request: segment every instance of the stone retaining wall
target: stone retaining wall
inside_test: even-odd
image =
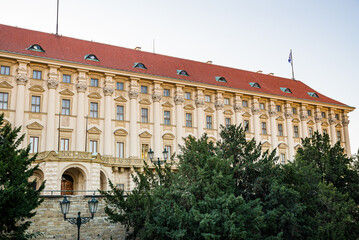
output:
[[[44,200],[42,204],[37,209],[37,214],[31,219],[32,224],[28,231],[31,233],[39,232],[44,235],[39,236],[35,239],[77,239],[77,226],[65,221],[61,212],[59,202],[63,200],[63,196],[43,196]],[[87,223],[82,225],[80,231],[80,240],[105,239],[125,239],[125,230],[123,226],[119,224],[113,224],[106,220],[107,216],[104,211],[104,201],[102,197],[95,197],[99,201],[97,213],[96,213],[94,218]],[[80,211],[82,217],[87,217],[91,216],[88,209],[88,202],[91,198],[91,196],[69,196],[68,199],[71,202],[69,214],[67,214],[67,217],[77,217],[77,212]]]

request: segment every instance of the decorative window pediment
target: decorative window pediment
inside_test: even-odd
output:
[[[93,127],[87,130],[89,131],[86,131],[90,134],[101,134],[102,131],[96,127]]]
[[[162,103],[162,107],[172,108],[174,106],[169,102],[168,101],[163,104]]]
[[[88,97],[94,99],[101,99],[102,97],[99,93],[93,92],[89,94]]]
[[[14,87],[13,86],[7,82],[5,81],[4,81],[0,83],[0,88],[6,88],[10,89]]]
[[[28,129],[42,130],[44,127],[40,124],[38,122],[34,122],[28,125],[27,126]]]
[[[64,89],[64,90],[58,93],[61,95],[73,96],[75,94],[73,92],[68,89]]]
[[[232,110],[228,110],[228,109],[224,111],[224,114],[229,115],[233,115],[233,111]]]
[[[148,133],[150,132],[145,131],[143,132],[140,134],[139,133],[140,138],[151,138],[152,136],[152,134]]]
[[[210,107],[209,107],[204,110],[204,111],[208,113],[214,113],[214,110]]]
[[[40,92],[44,92],[45,91],[43,87],[39,85],[34,85],[30,87],[29,90],[31,91]]]
[[[119,96],[113,100],[116,100],[114,101],[121,102],[127,102],[126,98],[123,97],[123,96]]]
[[[174,140],[175,138],[175,136],[174,135],[170,133],[167,133],[165,134],[161,137],[165,140]]]
[[[127,136],[128,134],[129,133],[125,130],[123,129],[119,129],[115,131],[114,134],[114,135],[119,136]]]
[[[249,112],[244,112],[246,113],[242,114],[243,117],[251,117],[251,114],[247,113]]]
[[[147,99],[143,99],[139,101],[140,104],[145,105],[151,105],[151,101]]]
[[[193,105],[189,104],[188,104],[184,106],[184,109],[189,110],[194,110],[195,108]]]

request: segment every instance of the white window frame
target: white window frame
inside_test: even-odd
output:
[[[89,151],[93,154],[97,154],[98,152],[98,141],[96,140],[90,140],[89,143]]]
[[[30,152],[28,153],[37,153],[39,148],[39,137],[30,136]]]
[[[63,138],[61,138],[60,143],[60,151],[69,151],[69,139]]]
[[[8,109],[9,94],[4,92],[0,92],[0,109],[4,110]]]
[[[116,142],[116,157],[119,158],[124,158],[124,142]]]

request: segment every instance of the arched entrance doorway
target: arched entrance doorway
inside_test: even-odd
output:
[[[107,190],[107,179],[105,175],[101,170],[100,173],[100,190],[105,191]]]
[[[72,167],[68,169],[62,174],[61,181],[61,185],[62,195],[66,194],[67,195],[81,195],[85,194],[86,186],[86,179],[85,174],[82,169],[81,169],[77,167]]]

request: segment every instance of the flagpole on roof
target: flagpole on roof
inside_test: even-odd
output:
[[[290,52],[288,61],[291,65],[292,71],[292,79],[295,80],[294,73],[293,60],[292,49],[290,49]]]
[[[59,0],[57,0],[57,13],[56,28],[56,35],[58,35],[58,22],[59,8]]]

